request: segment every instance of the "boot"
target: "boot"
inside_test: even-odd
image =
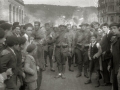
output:
[[[76,76],[77,78],[81,76],[82,74],[81,75],[80,65],[78,65],[78,74]]]
[[[70,68],[72,67],[69,67],[69,71],[73,72],[75,71]]]
[[[52,72],[56,72],[55,71],[52,67],[51,70]]]
[[[56,79],[61,77],[62,76],[60,72],[57,76],[55,76]]]
[[[63,73],[61,78],[63,79],[66,79],[65,75]]]
[[[92,83],[91,79],[90,79],[86,81],[85,84],[89,84]]]
[[[95,87],[99,87],[100,86],[100,82],[98,80]]]

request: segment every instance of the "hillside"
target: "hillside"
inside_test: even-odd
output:
[[[72,21],[77,24],[84,21],[84,22],[88,22],[88,17],[93,14],[95,14],[97,17],[97,8],[93,7],[83,7],[85,8],[81,7],[67,6],[48,5],[38,4],[27,4],[25,5],[26,13],[26,18],[30,20],[28,20],[29,22],[32,21],[39,20],[43,22],[43,23],[48,22],[57,22],[61,23],[66,22],[72,22]]]

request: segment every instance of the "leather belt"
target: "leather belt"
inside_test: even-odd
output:
[[[67,48],[69,46],[67,45],[56,45],[56,48]]]

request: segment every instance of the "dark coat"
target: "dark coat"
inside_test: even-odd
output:
[[[112,32],[108,33],[110,34],[104,36],[101,41],[100,43],[102,50],[102,52],[106,52],[104,56],[104,59],[110,59],[112,55],[111,54],[110,50],[111,46],[111,41],[110,41],[112,36]]]
[[[120,35],[115,38],[113,43],[112,44],[112,48],[113,62],[113,69],[115,72],[115,74],[117,74],[119,69],[120,63]]]
[[[0,57],[0,73],[5,72],[7,69],[12,68],[13,74],[10,78],[11,79],[7,79],[5,82],[6,86],[6,88],[10,89],[8,88],[12,89],[16,89],[17,90],[17,69],[16,71],[17,64],[17,60],[16,56],[11,49],[8,48],[4,50],[3,51]]]

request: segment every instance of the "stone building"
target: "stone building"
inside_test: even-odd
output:
[[[4,20],[7,21],[12,24],[14,22],[20,22],[20,24],[23,24],[24,22],[24,4],[23,0],[0,0],[0,20]]]
[[[120,23],[120,0],[98,0],[98,12],[99,22],[101,23],[105,22],[109,23],[109,24],[113,22],[117,22]]]

